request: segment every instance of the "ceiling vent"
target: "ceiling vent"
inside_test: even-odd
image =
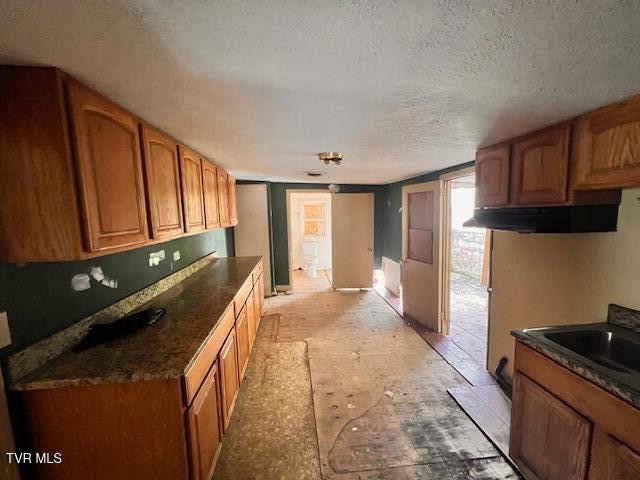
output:
[[[320,161],[324,162],[325,165],[330,165],[328,164],[333,163],[336,165],[340,165],[344,155],[340,152],[323,152],[318,154]]]
[[[306,172],[306,175],[310,177],[319,177],[323,175],[322,173],[318,172]]]

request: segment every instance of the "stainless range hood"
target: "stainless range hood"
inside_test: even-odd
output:
[[[572,233],[595,232],[609,232],[617,230],[618,204],[608,205],[587,205],[527,208],[517,208],[475,209],[473,217],[465,222],[463,226],[474,227],[480,227],[497,230],[504,230],[525,233]]]

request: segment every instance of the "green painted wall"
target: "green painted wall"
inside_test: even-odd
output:
[[[182,238],[155,245],[84,261],[72,262],[36,263],[19,266],[12,264],[0,263],[0,311],[7,311],[13,344],[0,351],[2,355],[21,349],[65,328],[82,319],[163,278],[171,273],[172,253],[180,249],[181,259],[173,265],[174,272],[215,251],[222,257],[233,256],[233,229],[229,228]],[[113,289],[93,283],[89,290],[78,292],[71,289],[70,280],[75,274],[87,272],[90,266],[101,266],[105,274],[118,280],[118,289]],[[149,253],[165,249],[166,259],[157,266],[149,267],[148,262]]]

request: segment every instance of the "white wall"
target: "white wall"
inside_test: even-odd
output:
[[[291,192],[290,197],[291,210],[289,213],[289,221],[291,236],[291,245],[290,243],[292,265],[291,266],[294,270],[304,265],[303,244],[301,221],[302,202],[309,201],[316,202],[320,202],[324,204],[325,220],[325,235],[322,237],[304,238],[304,240],[313,240],[318,241],[319,249],[318,268],[331,268],[331,195],[329,192],[325,193],[315,193]]]
[[[512,374],[515,341],[510,334],[510,329],[550,325],[588,323],[606,321],[608,303],[616,303],[632,308],[640,309],[640,199],[640,189],[624,190],[619,214],[618,231],[606,233],[555,235],[526,235],[508,232],[495,232],[492,265],[492,292],[490,312],[489,343],[489,368],[494,369],[501,356],[508,357],[507,373]]]
[[[390,291],[399,296],[400,294],[401,272],[401,267],[400,263],[383,256],[382,259],[382,269],[384,272],[385,283],[385,287]]]
[[[236,185],[238,225],[234,229],[235,252],[236,256],[263,256],[265,291],[266,296],[271,296],[271,276],[269,222],[267,184],[252,184],[250,185]]]

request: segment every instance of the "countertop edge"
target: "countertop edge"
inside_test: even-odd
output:
[[[636,408],[640,409],[640,393],[612,378],[606,377],[585,364],[576,359],[569,359],[560,351],[540,342],[526,333],[523,329],[516,329],[511,331],[511,335],[522,343],[555,362],[571,371],[571,372],[601,388],[611,394],[623,400]]]
[[[54,379],[35,380],[28,380],[26,376],[10,383],[8,390],[18,393],[22,392],[70,387],[77,387],[104,384],[115,384],[162,380],[181,380],[195,363],[214,334],[220,322],[228,308],[233,308],[233,298],[215,321],[209,332],[202,339],[199,346],[182,368],[170,368],[156,372],[143,372],[124,375],[120,373],[111,375]],[[257,267],[262,257],[258,256],[237,257],[240,258],[255,258],[256,262],[243,282],[251,278],[253,270]],[[233,297],[240,291],[239,287]]]

